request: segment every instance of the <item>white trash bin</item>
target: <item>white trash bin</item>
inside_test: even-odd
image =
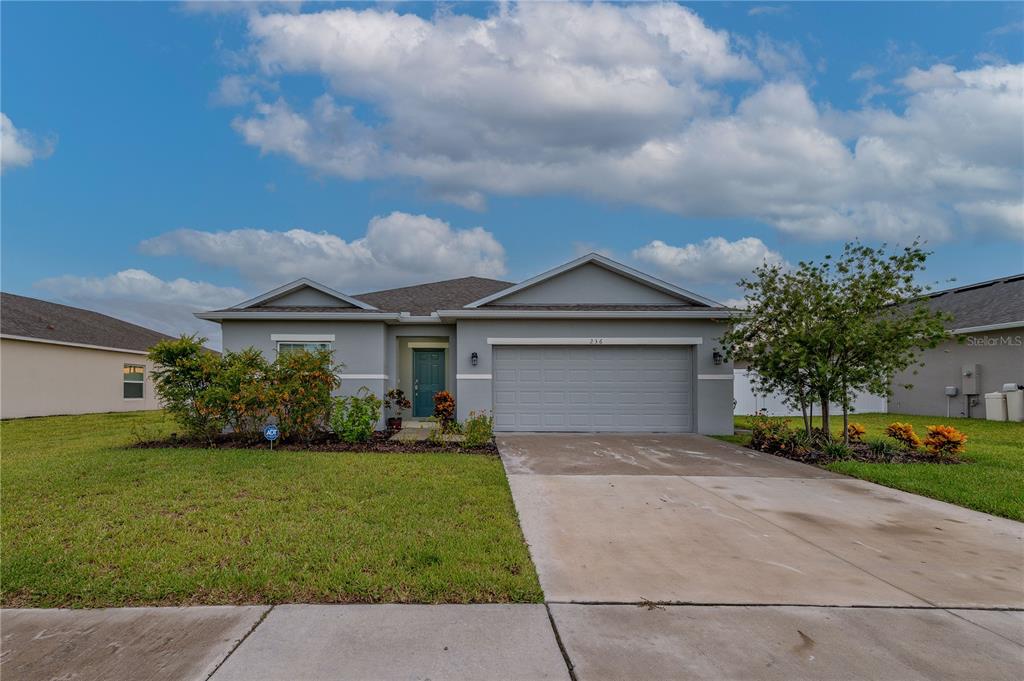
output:
[[[985,399],[986,419],[993,421],[1007,421],[1007,406],[1005,393],[1000,392],[985,393]]]
[[[1003,388],[1005,397],[1007,417],[1007,420],[1020,422],[1024,420],[1024,391],[1020,390],[1015,384],[1006,384]]]

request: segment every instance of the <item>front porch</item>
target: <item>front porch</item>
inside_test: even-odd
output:
[[[402,413],[404,427],[408,429],[421,428],[430,428],[434,408],[433,397],[437,392],[446,391],[455,394],[454,328],[449,335],[396,335],[393,342],[396,372],[391,386],[402,390],[413,406]]]

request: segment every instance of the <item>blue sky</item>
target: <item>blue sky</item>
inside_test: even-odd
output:
[[[926,278],[972,282],[1024,270],[1024,208],[1021,203],[1024,4],[996,3],[739,3],[639,6],[348,4],[214,6],[201,4],[2,3],[2,290],[99,309],[164,331],[216,331],[190,319],[190,310],[216,307],[306,274],[350,293],[470,273],[519,280],[592,248],[723,301],[736,297],[735,278],[765,259],[791,262],[837,251],[846,238],[903,243],[920,234],[934,251]]]

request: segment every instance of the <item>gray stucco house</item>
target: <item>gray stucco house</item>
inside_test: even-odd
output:
[[[931,293],[924,302],[931,308],[951,314],[954,319],[946,325],[954,338],[922,354],[920,360],[923,366],[915,366],[894,376],[889,406],[890,412],[942,416],[947,415],[986,418],[984,394],[999,391],[1007,383],[1024,384],[1024,273],[1016,275]],[[956,395],[946,395],[947,386],[956,389]]]
[[[402,388],[413,402],[412,418],[430,416],[434,392],[446,389],[455,396],[460,421],[473,411],[493,412],[496,431],[641,431],[722,434],[733,433],[732,366],[722,360],[718,340],[734,310],[597,254],[589,254],[518,284],[479,277],[468,277],[349,296],[303,278],[226,309],[197,313],[196,317],[221,323],[225,351],[255,346],[271,359],[279,352],[301,345],[332,348],[337,361],[343,365],[341,394],[352,394],[365,385],[379,396],[392,387]]]

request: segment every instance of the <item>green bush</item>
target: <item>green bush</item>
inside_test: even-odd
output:
[[[270,384],[272,368],[259,350],[251,347],[238,352],[226,352],[221,359],[220,371],[209,390],[210,400],[220,412],[226,422],[235,432],[251,438],[257,438],[275,410],[275,403]]]
[[[150,349],[149,356],[156,366],[152,373],[157,392],[165,407],[190,436],[211,437],[229,425],[236,433],[256,437],[273,416],[284,438],[310,439],[318,429],[325,428],[332,409],[331,393],[340,385],[330,350],[289,352],[279,355],[273,363],[268,363],[260,351],[254,348],[225,353],[223,357],[202,348],[206,339],[195,336],[184,336],[178,339],[162,341]]]
[[[218,355],[203,348],[206,339],[196,335],[184,336],[177,339],[160,341],[150,349],[148,357],[156,366],[151,373],[157,393],[165,408],[178,422],[187,433],[194,436],[208,437],[220,432],[225,423],[222,401],[216,391],[211,390],[221,374],[221,359]]]
[[[323,349],[312,352],[302,350],[279,354],[272,365],[270,386],[273,409],[282,437],[309,441],[318,430],[325,429],[329,422],[333,407],[331,392],[340,386],[340,380],[334,372],[339,368],[333,365],[333,356],[330,350]]]
[[[355,396],[336,398],[330,420],[330,424],[332,431],[347,443],[360,443],[369,441],[373,434],[375,427],[381,416],[382,401],[364,385]]]
[[[472,447],[481,446],[490,443],[493,437],[493,417],[486,412],[475,412],[471,411],[466,421],[462,424],[462,428],[464,436],[464,445]]]
[[[841,442],[837,441],[823,442],[820,447],[821,451],[828,459],[837,460],[841,460],[849,458],[853,453],[851,449]]]

